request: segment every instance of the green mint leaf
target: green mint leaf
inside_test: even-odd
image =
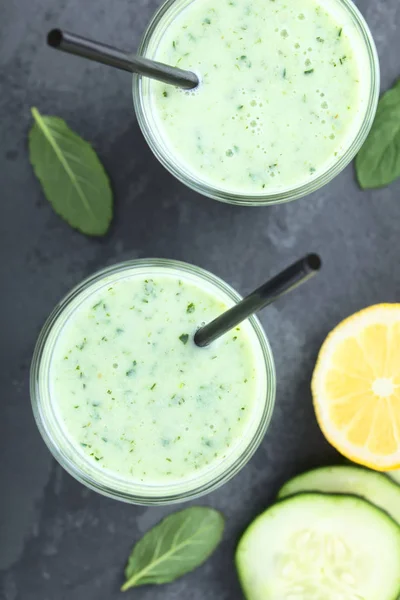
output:
[[[189,337],[189,335],[187,334],[181,334],[183,335],[179,336],[179,340],[184,344],[186,345],[188,341]]]
[[[36,108],[31,108],[34,122],[29,134],[29,145],[30,161],[44,191],[45,195],[57,214],[70,224],[74,228],[87,235],[99,236],[107,233],[112,217],[113,197],[108,177],[92,146],[69,128],[63,119],[51,116],[42,116]]]
[[[358,181],[362,189],[378,188],[388,185],[400,176],[400,79],[394,86],[381,97],[374,122],[366,141],[357,156],[355,164]]]
[[[134,547],[125,570],[126,581],[120,590],[125,591],[133,587],[149,584],[158,584],[169,583],[200,566],[213,552],[221,540],[224,527],[224,519],[221,513],[213,509],[205,507],[191,507],[170,515],[148,532],[144,536]]]

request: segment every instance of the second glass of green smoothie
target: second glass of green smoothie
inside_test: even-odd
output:
[[[99,272],[75,288],[55,309],[45,325],[37,343],[31,370],[31,397],[36,420],[43,437],[56,459],[78,480],[100,493],[128,502],[151,505],[184,501],[212,491],[233,477],[247,462],[261,443],[271,418],[275,397],[275,374],[272,354],[265,334],[257,318],[253,316],[205,348],[196,347],[193,337],[197,329],[240,301],[240,296],[225,282],[208,272],[188,264],[169,260],[149,259],[122,263]]]

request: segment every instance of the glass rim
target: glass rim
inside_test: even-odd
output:
[[[133,504],[146,505],[154,505],[171,504],[190,500],[208,493],[223,485],[240,471],[250,459],[261,443],[270,423],[275,403],[276,385],[275,367],[272,352],[263,327],[255,315],[248,320],[259,344],[263,362],[260,368],[264,369],[266,385],[266,396],[259,399],[260,408],[259,422],[247,441],[246,445],[231,463],[212,478],[187,490],[178,490],[178,484],[165,484],[159,487],[161,493],[155,496],[154,487],[152,495],[144,492],[151,486],[143,485],[144,494],[129,491],[129,481],[117,477],[96,467],[85,469],[85,461],[73,460],[67,450],[72,448],[72,454],[78,456],[78,452],[65,434],[60,433],[61,429],[54,415],[49,415],[50,409],[44,405],[45,390],[41,374],[41,366],[46,354],[47,343],[51,334],[67,309],[86,290],[107,277],[137,267],[169,267],[199,278],[216,287],[234,302],[238,302],[242,297],[230,285],[209,271],[188,263],[174,260],[152,258],[154,259],[138,259],[121,262],[103,269],[84,279],[59,301],[47,319],[40,332],[33,354],[30,373],[30,390],[31,402],[35,420],[44,441],[57,462],[72,476],[87,487],[106,496]],[[124,489],[118,486],[118,481],[124,482]],[[102,477],[92,476],[95,472],[102,473]],[[141,488],[139,484],[132,482],[132,487]],[[57,442],[57,436],[63,443]],[[207,472],[201,478],[206,479]],[[54,423],[58,425],[57,432]]]
[[[172,153],[162,146],[159,142],[156,128],[152,129],[148,115],[151,111],[146,109],[143,99],[143,78],[138,75],[133,75],[132,89],[134,107],[140,129],[153,153],[165,168],[180,181],[188,187],[207,197],[230,204],[248,206],[258,206],[278,204],[293,201],[316,191],[327,184],[349,165],[363,145],[372,126],[375,117],[380,91],[380,71],[379,60],[374,40],[367,23],[357,6],[350,0],[334,0],[349,13],[364,42],[368,55],[371,79],[368,101],[362,123],[357,133],[347,149],[340,158],[314,179],[299,186],[293,186],[287,189],[269,194],[240,194],[227,191],[206,183],[184,168],[184,165],[173,159]],[[138,49],[138,54],[146,57],[151,39],[161,20],[175,4],[182,0],[166,0],[155,13],[145,31]]]

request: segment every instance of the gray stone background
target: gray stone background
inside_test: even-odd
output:
[[[133,113],[129,75],[48,50],[44,42],[46,31],[56,25],[134,50],[142,32],[160,0],[0,0],[0,278],[1,284],[0,383],[0,598],[6,600],[113,600],[119,598],[124,564],[133,543],[173,507],[147,509],[115,502],[84,489],[55,463],[38,434],[31,412],[28,388],[29,363],[39,329],[55,303],[75,284],[98,268],[129,258],[156,256],[186,260],[215,272],[244,294],[308,250],[320,252],[325,266],[319,277],[264,312],[261,318],[274,350],[278,379],[277,402],[272,424],[260,449],[245,469],[227,485],[199,502],[221,509],[227,517],[226,538],[214,556],[201,569],[168,586],[138,589],[127,593],[138,600],[186,598],[193,600],[240,599],[241,594],[232,562],[235,545],[242,530],[272,500],[282,481],[302,469],[339,460],[317,429],[308,386],[319,347],[328,331],[342,318],[372,303],[399,301],[400,272],[399,263],[400,181],[381,191],[361,192],[356,186],[352,166],[324,189],[295,203],[267,208],[238,208],[206,199],[186,189],[161,167],[145,145]],[[92,141],[111,177],[116,197],[115,217],[110,233],[102,240],[90,239],[76,232],[55,215],[43,195],[27,159],[27,134],[31,124],[30,107],[34,104],[42,113],[62,116],[77,132]],[[359,0],[358,4],[374,34],[381,61],[383,90],[390,86],[400,74],[400,0]]]

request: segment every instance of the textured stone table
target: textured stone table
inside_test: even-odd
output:
[[[376,193],[361,192],[355,184],[352,166],[321,191],[295,203],[267,208],[237,208],[212,201],[187,190],[163,169],[149,151],[138,128],[132,108],[129,75],[49,51],[43,43],[47,29],[58,25],[133,49],[159,0],[2,0],[0,7],[0,156],[1,211],[0,224],[1,277],[0,520],[0,598],[6,600],[117,600],[124,564],[132,543],[172,508],[139,508],[111,501],[85,489],[56,465],[38,434],[31,412],[28,388],[29,361],[41,325],[57,300],[82,278],[99,268],[129,258],[156,256],[187,260],[215,272],[244,293],[304,253],[317,250],[324,257],[324,270],[317,279],[265,311],[261,318],[274,350],[278,378],[277,405],[267,437],[249,465],[228,485],[200,501],[223,511],[227,518],[226,537],[216,555],[200,570],[171,585],[128,592],[138,600],[186,598],[193,600],[232,600],[241,598],[232,560],[235,544],[245,525],[272,500],[280,484],[290,475],[312,466],[336,461],[338,457],[324,440],[316,425],[308,386],[318,350],[327,332],[343,317],[371,303],[399,301],[400,277],[399,256],[400,182]],[[115,219],[108,237],[100,240],[89,239],[74,231],[53,213],[32,173],[27,156],[27,132],[31,122],[30,105],[36,105],[43,113],[61,116],[82,135],[93,142],[111,176],[116,196]],[[400,5],[398,0],[359,0],[359,5],[375,35],[382,66],[382,89],[389,87],[400,73]]]

